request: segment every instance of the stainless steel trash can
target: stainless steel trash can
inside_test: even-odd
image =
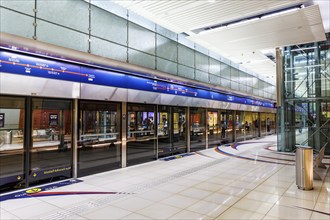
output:
[[[313,188],[313,150],[311,147],[303,146],[297,146],[296,151],[296,184],[299,189],[306,190],[312,190]]]
[[[12,144],[12,131],[10,130],[8,131],[7,131],[6,135],[5,144]]]

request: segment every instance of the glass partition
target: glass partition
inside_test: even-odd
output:
[[[236,136],[236,140],[234,141],[241,141],[245,139],[246,127],[244,119],[244,112],[242,111],[236,111],[235,128]]]
[[[235,128],[234,121],[234,112],[232,111],[226,111],[225,119],[224,123],[225,121],[226,134],[225,143],[232,143],[234,140],[233,133]]]
[[[79,106],[79,119],[80,123],[79,127],[78,152],[78,176],[82,176],[118,168],[121,166],[121,135],[120,131],[121,125],[120,119],[121,111],[119,103],[102,102],[80,101]]]
[[[268,116],[267,118],[267,113],[260,113],[260,126],[261,124],[260,130],[261,136],[266,136],[269,128],[270,122]]]
[[[30,175],[29,179],[30,185],[33,185],[69,178],[71,177],[72,160],[71,138],[72,130],[71,132],[72,126],[71,118],[72,110],[71,101],[67,100],[48,99],[38,98],[34,98],[32,101],[32,145],[30,151],[31,155],[30,168]]]
[[[208,139],[209,147],[216,146],[218,146],[221,142],[221,130],[219,121],[220,119],[218,111],[208,111],[208,126],[209,130],[208,135]]]
[[[186,108],[182,107],[158,106],[157,120],[158,128],[158,157],[169,156],[175,154],[183,153],[187,151],[186,134],[187,136],[186,127]]]
[[[156,106],[152,105],[134,104],[128,104],[127,109],[127,124],[128,128],[127,133],[127,166],[146,162],[151,161],[157,159],[156,134],[155,126],[154,122],[156,109]],[[169,132],[168,127],[163,132],[167,134]]]
[[[20,188],[25,186],[24,181],[25,181],[24,170],[24,148],[23,144],[24,136],[24,119],[25,111],[24,107],[25,103],[25,99],[23,98],[0,96],[0,193],[11,190]]]
[[[192,152],[195,151],[206,149],[206,109],[202,108],[190,108],[190,138],[191,146],[190,148]]]

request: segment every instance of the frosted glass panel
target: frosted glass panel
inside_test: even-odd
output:
[[[254,88],[253,91],[253,95],[255,95],[259,96],[259,90]]]
[[[28,38],[32,38],[34,34],[34,28],[33,24],[34,20],[32,17],[27,16],[17,13],[11,11],[6,9],[0,8],[0,31],[3,32],[12,34]]]
[[[178,48],[178,62],[187,66],[194,68],[195,65],[194,60],[194,50],[191,49],[185,46],[181,45],[179,45]]]
[[[178,75],[186,78],[193,79],[194,79],[195,74],[194,73],[194,69],[192,68],[181,65],[178,65]]]
[[[208,83],[209,81],[209,76],[207,75],[210,75],[206,72],[204,72],[197,70],[196,71],[195,79],[198,81],[204,82]]]
[[[220,76],[220,72],[221,68],[220,65],[220,61],[218,61],[214,59],[210,58],[210,61],[209,72],[215,75]]]
[[[231,69],[229,65],[222,63],[221,64],[221,70],[220,74],[221,72],[221,77],[228,79],[230,79],[230,74],[231,76],[230,69]]]
[[[68,0],[55,1],[43,0],[37,0],[37,7],[38,11],[37,13],[37,17],[74,29],[78,30],[85,33],[88,33],[89,23],[89,5],[86,1]]]
[[[172,41],[177,41],[177,34],[169,30],[158,25],[157,26],[157,33],[168,38],[174,40]]]
[[[253,94],[253,88],[249,86],[247,86],[247,93],[252,94]]]
[[[17,11],[30,15],[34,16],[34,14],[33,10],[35,6],[35,0],[23,0],[25,1],[19,0],[1,0],[0,3],[1,6],[9,8],[14,10]]]
[[[157,70],[158,70],[168,73],[172,74],[177,75],[177,63],[176,63],[166,60],[159,58],[157,58]]]
[[[206,72],[209,72],[208,56],[205,55],[198,52],[196,52],[195,56],[196,60],[195,61],[196,65],[196,69]]]
[[[37,38],[40,42],[41,41],[73,49],[85,52],[88,52],[88,35],[84,34],[59,26],[46,22],[39,20],[37,20]]]
[[[128,41],[129,47],[154,55],[155,55],[155,33],[152,32],[144,28],[130,22],[129,23],[129,43]]]
[[[243,84],[238,84],[239,86],[239,91],[246,93],[247,89],[247,86]]]
[[[241,71],[239,71],[239,83],[245,85],[247,84],[247,74]]]
[[[239,81],[239,70],[235,68],[231,68],[231,80],[237,82]]]
[[[124,19],[117,16],[106,11],[93,6],[92,8],[91,17],[91,34],[95,36],[127,46],[127,21]]]
[[[141,66],[147,67],[148,68],[155,69],[155,57],[141,52],[135,50],[129,49],[129,63],[135,64]]]
[[[253,77],[252,80],[252,85],[254,88],[258,88],[258,82],[259,80],[255,77]]]
[[[230,88],[230,80],[223,78],[222,77],[220,83],[221,81],[221,86],[225,87]]]
[[[110,58],[112,59],[126,62],[127,58],[127,47],[122,46],[106,41],[93,37],[91,37],[91,53],[97,55]]]
[[[231,81],[231,89],[235,90],[239,90],[239,84],[237,82],[233,81]]]
[[[220,85],[220,78],[221,77],[217,76],[211,74],[209,75],[210,79],[210,83],[216,85]]]
[[[249,86],[253,86],[253,77],[248,74],[247,75],[247,85]]]
[[[177,60],[177,44],[176,42],[164,37],[157,35],[157,56],[170,60],[176,62]]]

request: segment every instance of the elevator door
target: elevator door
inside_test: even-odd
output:
[[[30,148],[30,153],[29,160],[30,158],[29,177],[29,185],[33,185],[45,183],[63,179],[70,178],[72,171],[72,153],[71,142],[72,126],[71,117],[72,111],[71,101],[67,100],[48,99],[36,98],[32,100],[32,145]]]

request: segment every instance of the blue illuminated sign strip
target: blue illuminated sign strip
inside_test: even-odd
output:
[[[274,108],[273,103],[246,98],[233,95],[229,95],[218,92],[195,88],[183,85],[137,76],[106,70],[88,67],[81,65],[74,64],[30,56],[4,51],[0,51],[0,68],[1,72],[4,72],[23,75],[62,80],[108,86],[146,91],[192,97],[207,99],[211,100],[229,102],[263,107]]]

